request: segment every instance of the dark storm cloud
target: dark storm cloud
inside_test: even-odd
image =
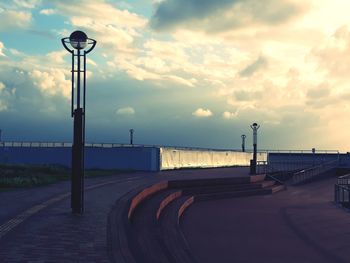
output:
[[[218,1],[214,0],[166,0],[158,4],[150,23],[152,28],[159,31],[166,31],[181,27],[194,30],[202,30],[213,33],[223,31],[249,26],[253,24],[262,24],[275,25],[286,21],[293,16],[301,12],[302,8],[293,3],[288,0],[222,0]]]
[[[151,26],[156,29],[162,29],[171,28],[186,21],[196,19],[203,19],[206,17],[227,7],[231,6],[238,0],[223,0],[219,1],[207,0],[167,0],[160,3],[157,8],[155,13],[152,18],[151,22]]]

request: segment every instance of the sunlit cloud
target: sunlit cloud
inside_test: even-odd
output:
[[[237,117],[238,115],[238,113],[237,112],[233,112],[225,111],[223,114],[223,118],[226,119],[233,119]]]
[[[48,15],[47,16],[55,14],[57,12],[53,9],[41,9],[39,13],[44,15]]]
[[[347,138],[347,120],[344,116],[350,114],[350,63],[350,25],[347,12],[350,6],[346,0],[309,0],[305,1],[297,0],[228,0],[218,1],[172,0],[152,1],[154,13],[150,14],[151,6],[141,3],[86,0],[54,1],[17,0],[0,3],[0,75],[2,84],[0,109],[9,113],[20,107],[36,108],[44,99],[47,104],[41,111],[51,111],[52,116],[62,114],[63,105],[69,106],[71,85],[70,56],[60,45],[60,38],[67,36],[74,30],[84,30],[88,36],[97,40],[97,47],[88,57],[89,94],[103,99],[93,100],[95,107],[90,116],[93,121],[103,117],[105,125],[112,118],[120,122],[127,121],[143,124],[145,112],[149,113],[155,125],[174,126],[172,116],[177,116],[175,124],[197,128],[191,123],[197,118],[214,117],[209,121],[200,121],[210,131],[211,120],[223,128],[232,125],[239,129],[254,121],[259,122],[266,133],[261,142],[267,146],[272,145],[280,132],[283,138],[276,147],[306,147],[319,145],[327,148],[336,145],[345,148],[350,146],[343,143]],[[46,38],[36,32],[44,31],[55,38]],[[122,105],[138,105],[137,114],[134,107]],[[193,105],[208,105],[197,109]],[[225,146],[217,139],[218,146]],[[324,134],[333,134],[332,139]],[[296,131],[292,135],[289,130]]]
[[[41,4],[42,0],[14,0],[14,3],[18,6],[24,8],[26,8],[30,9],[34,8],[40,4]]]
[[[213,116],[213,112],[212,114],[211,110],[207,109],[199,108],[191,114],[194,116],[199,117],[209,117]]]
[[[10,29],[22,28],[26,28],[29,27],[32,22],[32,15],[30,12],[26,11],[21,11],[5,9],[0,9],[0,31],[6,31]]]
[[[5,56],[5,54],[3,52],[4,48],[5,48],[3,43],[0,41],[0,56]]]
[[[67,77],[64,70],[55,69],[51,69],[46,71],[34,70],[29,73],[30,76],[36,86],[45,94],[52,95],[50,96],[59,95],[66,97],[64,98],[70,99],[71,93],[71,81]]]
[[[119,108],[116,112],[117,115],[127,116],[128,115],[134,115],[135,113],[135,112],[134,108],[130,107],[125,107],[123,108]]]

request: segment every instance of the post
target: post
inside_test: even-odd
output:
[[[71,190],[71,204],[72,212],[80,214],[84,212],[83,198],[84,186],[83,182],[84,172],[84,163],[83,158],[84,154],[83,133],[82,134],[83,128],[83,112],[82,108],[77,108],[74,112],[74,130],[72,150],[72,167]]]
[[[252,128],[253,132],[253,160],[251,160],[250,167],[250,173],[252,174],[256,174],[257,162],[257,131],[260,127],[261,126],[256,123],[253,123],[250,127]]]
[[[85,33],[81,31],[76,31],[71,34],[69,38],[63,38],[61,41],[64,47],[72,56],[72,90],[71,113],[73,120],[73,134],[72,157],[71,193],[71,208],[73,213],[82,214],[84,210],[84,157],[85,135],[85,118],[86,84],[86,54],[92,51],[96,44],[96,41],[87,37]],[[81,92],[81,73],[83,73],[83,92]],[[81,57],[83,57],[83,70],[81,70]],[[77,60],[77,69],[75,69],[75,57]],[[74,48],[72,49],[68,48],[68,43]],[[89,50],[84,50],[89,44],[90,46]],[[76,83],[75,80],[75,73],[76,75]]]
[[[245,152],[245,143],[246,135],[242,134],[244,135],[241,135],[242,141],[242,152]]]
[[[133,139],[134,129],[131,129],[129,130],[130,134],[130,145],[133,145]]]

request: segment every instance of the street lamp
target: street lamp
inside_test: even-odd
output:
[[[245,143],[246,135],[242,134],[244,135],[241,135],[242,141],[242,152],[245,152]]]
[[[257,160],[257,131],[260,127],[261,126],[256,123],[254,123],[251,125],[250,126],[253,131],[253,160],[251,160],[250,169],[250,173],[252,174],[256,174]]]
[[[86,95],[86,55],[93,50],[96,44],[96,41],[87,37],[85,33],[81,31],[75,31],[68,37],[61,39],[62,44],[67,51],[72,54],[72,90],[71,111],[71,115],[74,119],[73,143],[72,148],[72,166],[71,189],[71,204],[72,212],[82,214],[84,210],[84,155],[85,133],[85,117]],[[83,74],[83,94],[81,97],[81,74]],[[83,69],[81,69],[81,59],[83,59]]]
[[[130,134],[130,145],[133,145],[133,139],[134,129],[131,129],[129,130]]]

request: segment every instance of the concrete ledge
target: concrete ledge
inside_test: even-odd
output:
[[[237,196],[241,196],[263,194],[269,194],[282,189],[281,185],[276,188],[271,182],[264,182],[265,175],[251,176],[230,178],[230,177],[182,180],[175,180],[163,181],[137,187],[120,198],[112,209],[108,219],[108,248],[110,257],[112,262],[123,263],[133,263],[142,262],[153,263],[155,259],[153,255],[159,255],[158,260],[163,263],[172,262],[181,262],[185,263],[196,262],[191,252],[186,240],[180,228],[181,219],[184,213],[194,202],[222,198],[229,198]],[[191,192],[191,189],[204,190],[208,188],[213,188],[214,193],[206,194],[196,193],[195,191]],[[247,189],[247,184],[252,184],[256,189]],[[225,188],[237,185],[231,189]],[[176,258],[181,261],[172,261]]]
[[[258,182],[265,180],[266,175],[264,174],[260,174],[262,175],[254,175],[250,176],[250,181],[251,183]]]
[[[161,203],[157,211],[156,218],[158,221],[159,219],[161,214],[165,207],[171,203],[173,201],[181,196],[182,196],[182,191],[178,191],[176,192],[175,192],[166,197]]]
[[[133,197],[129,208],[128,215],[128,219],[130,220],[132,216],[134,211],[139,204],[147,198],[159,191],[164,190],[168,188],[168,181],[165,181],[158,183],[146,188],[139,193],[135,196]]]
[[[194,203],[194,196],[192,196],[186,200],[181,206],[178,211],[178,219],[179,221],[181,217],[187,208]]]

